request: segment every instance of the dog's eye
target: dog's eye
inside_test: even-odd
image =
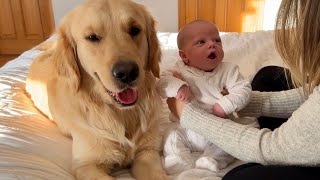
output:
[[[90,34],[92,35],[87,36],[86,39],[92,42],[99,42],[101,38],[95,34]]]
[[[141,30],[137,27],[131,27],[130,30],[129,34],[134,37],[135,36],[137,36],[140,32]]]

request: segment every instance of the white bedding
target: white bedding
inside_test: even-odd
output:
[[[8,63],[0,69],[0,179],[34,179],[70,180],[74,179],[71,173],[71,140],[61,134],[55,124],[42,115],[34,106],[24,89],[28,68],[35,57],[39,55],[40,51],[32,49],[27,51],[14,60]],[[261,31],[253,33],[224,33],[221,35],[225,52],[225,61],[230,61],[239,65],[241,73],[250,80],[258,70],[267,65],[283,65],[281,59],[275,50],[273,42],[273,31]],[[178,52],[176,44],[176,33],[157,33],[161,43],[163,56],[162,57],[161,70],[168,68],[178,59]],[[193,169],[171,177],[171,179],[187,180],[202,179],[218,179],[229,170],[242,162],[237,161],[218,174],[207,170]],[[127,169],[112,174],[120,179],[132,179]],[[168,114],[168,110],[166,108],[164,118]],[[195,158],[198,155],[194,154]]]

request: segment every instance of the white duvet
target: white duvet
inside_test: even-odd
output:
[[[38,111],[31,102],[30,98],[24,89],[28,68],[35,57],[39,55],[40,51],[32,49],[27,51],[14,60],[8,63],[0,69],[0,179],[31,179],[70,180],[74,179],[71,173],[71,140],[61,134],[55,124],[49,120]],[[275,49],[273,42],[273,31],[261,31],[253,33],[222,33],[222,39],[225,52],[225,61],[234,62],[240,66],[240,72],[247,78],[252,79],[255,73],[264,66],[271,65],[275,65],[282,66],[283,64]],[[161,43],[163,56],[162,57],[161,70],[168,68],[179,58],[176,43],[176,33],[157,33]],[[243,162],[237,161],[227,168],[217,174],[208,170],[196,169],[192,169],[170,177],[172,179],[186,180],[205,179],[220,179],[229,170]],[[112,174],[119,179],[133,179],[128,170],[122,170]],[[168,110],[165,109],[164,119],[168,114]],[[194,157],[199,156],[195,152]]]

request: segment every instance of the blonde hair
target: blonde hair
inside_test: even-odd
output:
[[[278,14],[276,23],[275,38],[276,46],[279,53],[290,70],[291,76],[293,83],[296,87],[302,86],[305,95],[312,93],[313,89],[320,84],[320,8],[320,0],[282,0],[282,2]]]

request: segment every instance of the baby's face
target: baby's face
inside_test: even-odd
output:
[[[187,65],[206,71],[212,71],[222,61],[224,57],[224,53],[220,36],[219,37],[219,32],[216,26],[208,22],[202,22],[193,24],[186,30],[185,35],[185,43],[181,51],[185,54],[183,58],[180,51],[180,56]]]

